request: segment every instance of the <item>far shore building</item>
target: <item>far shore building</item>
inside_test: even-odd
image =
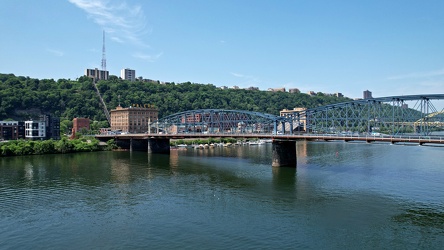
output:
[[[18,121],[0,121],[0,140],[11,140],[24,139],[25,137],[25,127],[24,122]]]
[[[44,140],[46,137],[46,122],[44,121],[35,121],[29,120],[31,121],[25,121],[25,137],[26,139],[35,140]]]
[[[151,105],[138,105],[134,106],[130,106],[129,108],[124,108],[120,106],[116,107],[117,108],[110,111],[111,121],[111,131],[118,131],[128,133],[146,133],[149,129],[149,124],[157,120],[158,118],[158,109]]]
[[[109,76],[109,71],[104,70],[100,70],[96,68],[94,69],[86,69],[85,72],[85,76],[89,77],[95,80],[95,81],[102,80],[108,80]]]
[[[292,117],[296,116],[301,112],[305,111],[308,108],[298,107],[300,108],[295,108],[292,110],[284,109],[280,111],[280,116],[287,117]],[[300,123],[297,122],[297,121],[293,123],[293,130],[296,131],[306,131],[306,120],[305,118],[301,118],[299,121]]]
[[[15,140],[19,139],[38,140],[47,140],[51,139],[58,140],[60,139],[60,118],[50,115],[40,115],[39,120],[17,121],[0,121],[0,140]]]
[[[135,81],[136,79],[136,74],[135,70],[129,69],[130,68],[126,68],[121,70],[121,78],[124,80]]]
[[[46,131],[45,133],[46,135],[44,139],[50,139],[59,140],[61,139],[60,134],[60,118],[50,115],[46,114],[48,115],[40,115],[40,121],[42,121],[45,123],[45,127]]]
[[[77,133],[79,130],[83,129],[90,130],[90,119],[88,118],[74,118],[73,121],[73,133]]]

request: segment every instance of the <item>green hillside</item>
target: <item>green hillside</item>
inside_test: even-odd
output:
[[[263,112],[278,115],[280,110],[285,108],[290,109],[297,107],[315,107],[333,103],[343,102],[350,99],[324,95],[320,93],[316,96],[310,96],[306,94],[299,94],[253,90],[233,89],[221,89],[211,84],[199,84],[187,82],[183,83],[171,83],[161,84],[155,81],[147,82],[131,82],[122,80],[115,76],[110,76],[110,80],[97,82],[97,86],[109,110],[114,108],[120,103],[124,107],[136,104],[153,104],[159,109],[159,117],[187,110],[210,108],[243,110]],[[87,117],[95,121],[105,121],[106,117],[93,86],[91,79],[83,76],[75,80],[60,79],[56,81],[52,79],[37,79],[9,74],[0,74],[0,120],[8,119],[21,120],[36,118],[41,114],[48,113],[58,116],[63,120],[71,120],[75,117]]]

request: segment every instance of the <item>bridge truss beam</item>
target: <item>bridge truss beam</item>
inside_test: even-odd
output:
[[[396,135],[406,133],[415,133],[427,135],[439,127],[443,127],[444,123],[442,111],[438,111],[432,101],[444,99],[444,95],[423,95],[421,96],[407,96],[366,99],[351,102],[329,105],[313,109],[308,109],[298,115],[298,119],[305,120],[305,125],[308,132],[313,133],[379,133],[391,135]]]
[[[444,103],[439,101],[444,100],[444,94],[437,94],[433,95],[422,95],[400,96],[365,99],[323,106],[289,114],[284,117],[248,111],[209,109],[194,110],[177,113],[163,118],[150,124],[150,131],[173,133],[246,134],[291,134],[304,132],[308,133],[329,134],[346,134],[346,135],[377,133],[389,135],[414,134],[428,135],[435,130],[444,130],[444,109],[438,111],[436,103],[443,108]]]
[[[155,127],[154,131],[169,133],[189,133],[230,134],[228,133],[237,134],[241,133],[244,134],[276,134],[279,130],[285,133],[285,123],[289,123],[287,118],[256,112],[232,110],[210,109],[203,109],[201,110],[194,110],[178,113],[162,118],[155,122],[151,123],[151,128]]]

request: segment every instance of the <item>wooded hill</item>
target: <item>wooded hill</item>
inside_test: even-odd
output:
[[[221,89],[211,84],[199,84],[187,82],[183,83],[169,83],[161,84],[157,82],[126,81],[111,75],[109,80],[97,82],[97,86],[109,110],[115,108],[120,103],[122,107],[128,107],[135,104],[141,105],[150,104],[159,108],[159,118],[167,115],[188,110],[213,108],[220,109],[247,110],[279,115],[279,111],[285,108],[304,107],[310,108],[335,103],[348,101],[348,98],[339,98],[318,93],[315,97],[300,93],[276,92],[254,90],[232,89]],[[19,120],[35,119],[41,114],[51,114],[57,116],[62,120],[71,120],[75,117],[87,117],[94,121],[107,121],[100,102],[90,78],[83,76],[76,80],[60,79],[56,81],[52,79],[37,79],[9,74],[0,74],[0,120],[10,119]]]

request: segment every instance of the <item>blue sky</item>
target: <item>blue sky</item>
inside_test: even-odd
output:
[[[364,90],[372,91],[374,97],[399,95],[444,93],[444,1],[374,0],[351,1],[293,0],[284,1],[260,0],[164,0],[160,1],[74,0],[2,0],[0,11],[0,73],[11,73],[36,78],[75,79],[84,74],[85,68],[100,68],[102,56],[102,30],[106,31],[106,49],[107,69],[111,74],[120,76],[121,68],[135,69],[137,76],[161,81],[207,83],[219,86],[259,87],[262,91],[271,88],[298,88],[303,92],[311,91],[329,93],[340,92],[351,98],[361,97]]]

